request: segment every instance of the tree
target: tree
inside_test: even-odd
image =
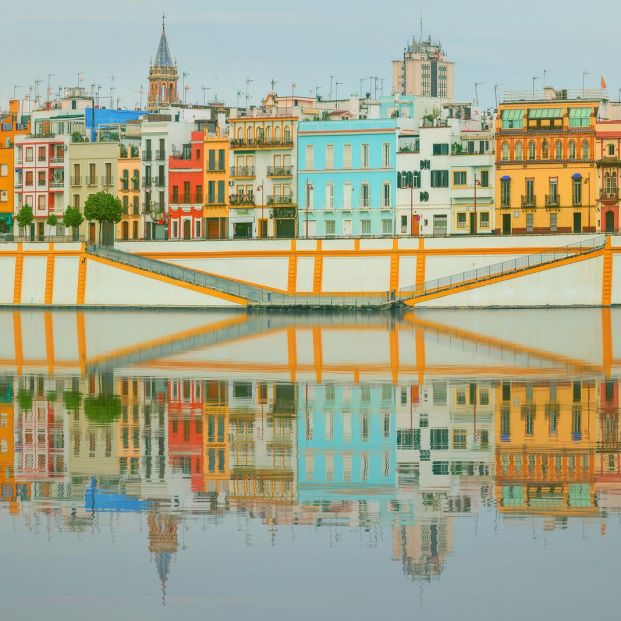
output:
[[[66,228],[72,228],[75,233],[85,219],[79,209],[75,207],[68,207],[64,213],[63,218],[63,222]]]
[[[123,209],[121,201],[116,197],[106,192],[98,192],[89,196],[85,204],[84,215],[90,221],[96,220],[100,225],[99,236],[101,242],[103,224],[116,224],[122,219],[123,213]]]
[[[58,222],[58,219],[56,215],[52,213],[48,217],[46,221],[47,224],[50,228],[49,235],[51,235],[51,231],[54,226],[55,228]]]
[[[24,233],[24,229],[30,226],[33,222],[34,218],[33,211],[31,206],[26,204],[19,210],[15,218],[20,229],[23,235]]]
[[[101,425],[106,425],[110,424],[121,417],[122,411],[121,401],[119,397],[112,395],[100,395],[98,396],[87,397],[84,401],[84,412],[89,421]]]

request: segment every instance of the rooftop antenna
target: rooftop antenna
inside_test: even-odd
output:
[[[246,108],[248,108],[249,100],[248,88],[249,84],[253,82],[253,80],[247,77],[245,81],[245,96]]]
[[[503,85],[500,83],[495,83],[494,86],[494,91],[496,110],[498,107],[498,88]]]
[[[114,100],[115,82],[115,78],[114,74],[113,74],[109,76],[110,81],[111,79],[110,96],[110,104],[111,108],[114,108]]]
[[[34,81],[35,97],[35,103],[38,107],[39,103],[39,84],[40,86],[42,80],[38,79]]]
[[[139,89],[140,98],[139,103],[139,109],[142,110],[143,94],[144,87],[142,84]]]
[[[475,102],[476,106],[479,106],[478,87],[484,83],[482,82],[475,82],[474,86],[475,90]]]
[[[319,96],[318,93],[321,88],[322,87],[318,85],[316,86],[315,87],[315,99],[318,99]]]
[[[13,85],[13,98],[15,101],[16,97],[16,90],[19,88],[21,88],[21,85]]]
[[[586,71],[583,71],[582,76],[582,95],[584,98],[585,90],[585,79],[587,75],[590,75],[590,72]]]
[[[538,79],[540,79],[536,76],[533,76],[532,79],[532,98],[534,101],[535,97],[535,84]]]
[[[279,82],[272,78],[271,82],[270,80],[271,90],[273,91],[275,90],[275,86]]]
[[[80,86],[82,79],[83,74],[82,72],[78,72],[77,76],[78,76],[77,86],[80,87]]]
[[[240,98],[243,93],[243,91],[239,89],[238,89],[236,94],[237,98],[237,108],[241,107],[240,106]]]
[[[189,77],[189,73],[185,71],[182,74],[182,81],[183,99],[183,103],[185,106],[186,102],[186,92],[187,92],[185,80],[186,80],[186,77]]]
[[[336,93],[335,97],[336,101],[336,107],[338,110],[338,87],[344,83],[337,81],[336,84]]]
[[[209,87],[201,86],[201,89],[203,93],[203,105],[206,105],[206,92],[212,89]]]
[[[333,81],[335,77],[336,76],[332,75],[330,77],[330,86],[329,99],[332,100],[332,93],[333,85]]]
[[[47,91],[47,98],[48,102],[51,102],[52,97],[51,78],[56,74],[48,74]]]
[[[549,72],[550,74],[550,71],[546,69],[544,69],[543,74],[543,87],[545,90],[546,86],[546,77]]]

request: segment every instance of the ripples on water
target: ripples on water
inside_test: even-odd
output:
[[[179,313],[0,313],[0,533],[5,547],[0,575],[7,610],[17,618],[108,618],[110,614],[123,618],[193,618],[204,608],[232,618],[375,618],[385,613],[428,618],[495,618],[497,605],[529,588],[541,613],[576,618],[595,595],[604,611],[613,610],[608,585],[618,544],[621,483],[618,368],[621,363],[621,340],[614,333],[616,311],[428,312],[396,318],[375,315],[302,317]],[[570,605],[569,597],[577,585],[592,595]],[[21,606],[23,596],[31,599],[31,617]],[[544,586],[553,576],[555,596]],[[505,619],[518,612],[509,605]]]

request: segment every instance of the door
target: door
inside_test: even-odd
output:
[[[275,221],[276,223],[276,237],[290,239],[295,237],[295,224],[297,222],[293,219],[279,219]]]
[[[44,236],[45,230],[44,231],[45,226],[44,222],[38,222],[37,225],[37,239],[38,241],[42,241],[44,240]]]
[[[502,217],[502,234],[505,235],[510,235],[511,233],[511,214],[503,214]]]
[[[89,235],[88,240],[89,238],[89,243],[93,244],[96,243],[96,227],[95,223],[90,223],[89,226]]]
[[[132,238],[134,239],[138,239],[139,235],[138,234],[138,222],[136,221],[134,221],[132,225]]]
[[[122,224],[122,240],[127,241],[129,237],[129,223],[125,220]]]
[[[613,210],[608,210],[605,216],[605,232],[610,233],[615,233],[615,216]]]
[[[476,215],[473,211],[469,214],[470,226],[470,234],[472,235],[477,233],[476,226]]]
[[[252,222],[239,222],[234,224],[234,238],[252,238]]]
[[[433,220],[433,236],[446,236],[448,231],[447,222],[447,215],[434,215]]]
[[[268,234],[268,223],[267,219],[259,219],[259,237],[262,238],[267,238]]]
[[[351,236],[352,232],[352,220],[348,219],[343,221],[343,233],[345,237],[347,237]]]
[[[219,238],[220,234],[219,219],[207,219],[207,238],[211,239],[215,239]]]
[[[186,219],[183,223],[183,240],[187,240],[191,239],[192,235],[192,221],[188,219]]]
[[[420,234],[420,216],[418,215],[413,215],[411,221],[411,235],[417,238]]]
[[[573,215],[573,233],[581,233],[582,231],[581,218],[581,213],[576,211]]]

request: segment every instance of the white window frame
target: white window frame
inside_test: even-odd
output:
[[[325,169],[334,169],[334,144],[328,144],[325,148]]]
[[[370,168],[370,144],[361,144],[361,155],[360,168]]]

